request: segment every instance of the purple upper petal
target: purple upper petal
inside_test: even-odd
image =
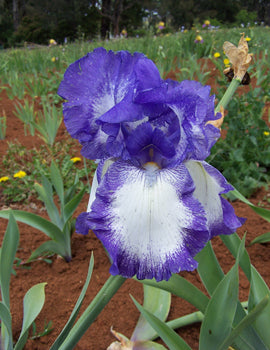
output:
[[[102,48],[98,48],[93,51],[69,66],[59,87],[58,94],[67,101],[63,105],[64,120],[67,128],[71,136],[79,140],[83,145],[83,156],[94,159],[100,157],[104,158],[112,156],[119,156],[120,148],[114,144],[114,147],[117,151],[116,155],[111,151],[107,152],[109,148],[105,145],[108,139],[108,134],[102,130],[100,124],[109,123],[120,123],[124,121],[136,121],[144,118],[143,109],[142,105],[137,104],[133,102],[133,98],[134,92],[138,89],[148,89],[152,86],[158,85],[161,81],[159,73],[153,62],[146,58],[143,54],[137,53],[133,55],[126,51],[122,51],[115,53],[106,50]],[[116,145],[121,141],[121,134],[117,134],[115,138]],[[109,144],[113,145],[113,140],[110,138]],[[120,141],[116,139],[120,135]],[[98,155],[95,153],[99,149]]]
[[[137,92],[135,98],[135,102],[147,105],[160,105],[160,110],[164,110],[165,106],[169,107],[175,114],[179,121],[182,130],[180,143],[178,148],[179,152],[178,157],[182,159],[182,153],[186,152],[186,159],[193,159],[204,160],[210,154],[210,150],[213,145],[220,136],[220,131],[212,125],[206,123],[210,120],[218,119],[220,116],[215,116],[214,109],[214,96],[210,96],[210,86],[202,86],[199,82],[193,81],[183,81],[180,83],[170,80],[165,80],[160,86],[155,89]]]

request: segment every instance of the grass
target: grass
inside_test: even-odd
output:
[[[219,86],[216,95],[218,100],[222,97],[227,85],[225,78],[221,78],[224,66],[223,62],[224,56],[222,46],[225,40],[237,44],[243,29],[238,27],[233,29],[203,30],[199,32],[204,40],[204,44],[196,44],[194,41],[196,34],[195,30],[184,33],[177,33],[165,36],[154,36],[150,31],[147,37],[139,38],[121,39],[103,42],[98,41],[88,42],[79,41],[68,45],[35,49],[13,49],[0,51],[0,80],[10,99],[19,99],[17,111],[23,119],[27,119],[25,128],[33,133],[37,129],[47,144],[44,149],[27,151],[21,146],[11,143],[7,154],[3,159],[0,176],[7,176],[12,177],[12,173],[23,167],[32,180],[29,180],[31,185],[35,176],[46,172],[47,157],[46,152],[50,149],[48,155],[52,155],[59,164],[67,164],[67,159],[71,158],[69,143],[57,154],[59,145],[55,144],[55,133],[61,120],[61,113],[57,113],[57,109],[61,100],[57,93],[58,86],[68,65],[95,48],[100,46],[114,50],[125,50],[142,52],[155,62],[163,78],[171,71],[175,71],[177,80],[190,79],[195,79],[205,84],[209,76],[206,63],[198,64],[200,58],[210,59],[216,66],[218,74],[217,79]],[[228,108],[228,113],[223,126],[227,131],[227,139],[221,139],[213,148],[208,161],[220,170],[235,187],[246,196],[250,196],[258,186],[267,185],[270,180],[270,137],[268,133],[269,128],[265,118],[262,118],[266,101],[270,101],[270,84],[268,50],[270,43],[270,29],[265,27],[245,28],[245,35],[251,38],[249,42],[250,52],[254,53],[254,61],[249,70],[252,80],[257,82],[258,86],[251,88],[249,92],[241,95],[235,95]],[[29,98],[40,104],[40,109],[44,111],[44,118],[39,114],[30,113],[31,120],[29,122],[27,112],[30,108]],[[16,188],[17,192],[21,191],[21,195],[13,193],[13,201],[27,199],[25,180],[21,179],[22,184]],[[9,201],[11,200],[11,183],[6,182],[0,182]],[[32,165],[27,161],[21,164],[17,156],[21,151],[26,156],[34,160]],[[50,116],[53,117],[53,129],[51,137],[47,132],[47,126],[50,121]],[[215,52],[219,52],[221,56],[217,59],[212,58]],[[68,186],[68,175],[63,181]],[[92,162],[89,166],[93,171],[94,166]],[[50,106],[49,110],[43,106]]]

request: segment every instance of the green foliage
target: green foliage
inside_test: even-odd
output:
[[[75,176],[78,176],[79,181],[77,185],[77,190],[80,191],[84,186],[82,181],[87,182],[86,170],[80,163],[73,163],[69,154],[73,142],[70,138],[70,143],[66,143],[64,148],[62,143],[58,142],[49,150],[45,145],[40,145],[39,149],[29,149],[17,143],[10,143],[6,155],[2,158],[1,173],[9,179],[6,181],[0,182],[0,186],[2,189],[2,200],[8,205],[11,203],[24,201],[26,203],[30,202],[36,194],[34,187],[34,182],[41,182],[42,176],[49,177],[50,170],[49,165],[53,158],[58,165],[63,181],[65,190],[72,186]],[[87,173],[91,175],[95,171],[96,165],[93,161],[87,160]],[[14,178],[13,176],[19,170],[24,170],[27,176],[20,178]]]
[[[36,324],[34,321],[32,324],[32,334],[30,338],[31,339],[33,340],[34,339],[40,338],[44,336],[49,334],[53,330],[52,325],[52,321],[47,322],[44,323],[44,327],[42,331],[38,332],[37,329]]]
[[[43,110],[38,112],[36,121],[32,122],[32,124],[36,129],[39,133],[39,135],[44,142],[50,147],[54,146],[56,136],[59,128],[62,121],[62,114],[59,109],[53,104],[43,102],[42,107]]]
[[[30,261],[44,255],[51,253],[57,254],[63,257],[66,261],[70,261],[72,257],[71,252],[71,245],[70,238],[75,229],[75,221],[72,217],[73,214],[80,202],[85,191],[85,186],[76,194],[79,181],[77,173],[73,180],[73,184],[65,191],[63,181],[59,167],[52,160],[49,172],[49,178],[43,175],[41,180],[41,184],[35,182],[34,187],[39,197],[45,205],[48,214],[51,221],[44,219],[38,215],[18,210],[14,211],[15,220],[21,221],[40,230],[50,237],[52,241],[47,241],[44,243],[31,254]],[[0,213],[0,217],[8,218],[8,212],[3,209]],[[56,192],[58,198],[59,211],[56,203],[54,193]]]
[[[16,110],[15,114],[24,124],[24,134],[27,135],[27,130],[29,131],[31,136],[35,136],[35,130],[34,126],[35,118],[34,103],[30,104],[26,99],[23,106],[20,102],[17,102],[17,105],[15,105]]]
[[[4,140],[6,136],[6,118],[5,113],[3,110],[3,115],[4,116],[0,117],[0,140]]]
[[[253,25],[257,17],[257,13],[255,11],[249,12],[245,9],[241,9],[237,14],[235,18],[235,20],[236,24],[240,26],[242,24],[244,24],[246,26],[249,24]]]
[[[203,283],[211,297],[204,305],[202,309],[203,313],[200,335],[200,350],[212,349],[227,350],[229,346],[242,350],[257,348],[266,350],[269,346],[269,333],[267,329],[269,314],[269,289],[264,282],[262,278],[251,264],[247,252],[244,247],[244,242],[236,234],[222,237],[224,243],[236,259],[235,265],[225,276],[220,266],[213,250],[210,241],[206,246],[195,258],[199,263],[198,272]],[[177,349],[188,349],[188,345],[184,343],[182,339],[168,327],[171,323],[174,328],[181,320],[175,320],[166,324],[142,307],[133,299],[136,305],[147,320],[170,348]],[[195,294],[190,290],[182,285],[176,283],[172,279],[181,276],[173,275],[171,279],[167,282],[163,281],[158,283],[153,281],[145,280],[141,282],[149,284],[168,291],[183,298],[188,301],[193,305],[198,305],[198,297],[202,302],[206,296],[202,291],[200,296]],[[246,311],[238,299],[238,265],[240,265],[249,280],[251,288]],[[185,318],[185,325],[198,321],[195,314],[191,314],[189,319]]]
[[[262,118],[263,110],[264,106],[262,88],[250,88],[249,92],[240,96],[234,96],[228,107],[228,114],[225,118],[223,129],[226,130],[226,138],[220,139],[212,149],[209,161],[212,165],[219,169],[231,184],[241,192],[245,196],[249,197],[258,187],[263,185],[270,181],[269,169],[270,165],[270,138],[268,132],[269,129],[266,123]]]
[[[0,278],[1,296],[0,307],[1,329],[1,347],[4,350],[21,350],[23,349],[28,337],[28,332],[30,327],[40,312],[45,302],[45,295],[44,290],[46,283],[39,283],[28,290],[23,301],[23,323],[20,335],[17,343],[13,345],[12,325],[12,321],[10,307],[10,279],[12,271],[12,268],[19,242],[19,231],[15,219],[11,210],[8,214],[9,222],[3,241],[1,249],[0,264]]]

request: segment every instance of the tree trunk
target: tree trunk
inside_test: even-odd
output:
[[[111,13],[111,0],[103,0],[102,3],[102,13],[105,14],[101,19],[101,26],[100,30],[101,38],[104,39],[109,38],[110,26],[111,21],[110,20],[106,15],[110,15]]]
[[[113,32],[114,30],[114,36],[118,36],[119,34],[119,24],[121,15],[123,11],[123,0],[117,0],[115,1],[114,16],[114,21],[113,26],[114,24]]]
[[[19,15],[18,0],[13,0],[13,22],[14,30],[16,31],[19,25]]]

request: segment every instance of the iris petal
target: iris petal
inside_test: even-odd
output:
[[[233,207],[220,195],[228,192],[234,188],[226,182],[227,181],[219,171],[205,162],[191,161],[184,162],[193,180],[196,187],[194,193],[194,197],[198,199],[203,206],[206,213],[208,227],[210,232],[211,238],[217,235],[224,234],[230,234],[243,224],[243,221],[235,215]]]
[[[164,279],[168,280],[172,273],[178,272],[182,269],[187,270],[192,270],[196,268],[197,264],[193,258],[199,250],[201,250],[209,238],[209,232],[207,231],[205,214],[202,206],[192,195],[194,188],[192,180],[184,165],[180,165],[172,169],[159,169],[155,166],[150,166],[145,169],[139,168],[122,161],[117,161],[109,167],[96,192],[96,198],[91,207],[91,211],[85,217],[82,226],[88,225],[102,242],[109,253],[113,262],[110,272],[114,274],[120,274],[127,278],[136,275],[138,279],[155,278],[159,281]]]
[[[120,51],[116,53],[111,51],[107,51],[103,48],[98,48],[93,51],[69,66],[59,87],[58,94],[67,101],[63,105],[64,121],[68,131],[72,137],[78,139],[83,145],[83,155],[88,158],[93,159],[104,158],[113,156],[117,157],[122,155],[124,147],[118,144],[123,143],[121,132],[115,135],[113,139],[108,137],[107,132],[115,134],[115,127],[102,127],[104,123],[118,124],[127,121],[136,121],[144,118],[143,106],[133,102],[133,97],[136,90],[141,89],[148,89],[153,86],[160,84],[161,80],[158,70],[152,61],[142,54],[138,53],[131,54],[126,51]],[[107,142],[109,142],[109,147],[106,146]]]

